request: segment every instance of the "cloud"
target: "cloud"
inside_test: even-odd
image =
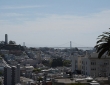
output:
[[[73,32],[84,32],[99,31],[100,28],[100,30],[107,29],[108,29],[110,25],[109,26],[110,19],[110,15],[109,17],[110,11],[109,9],[109,11],[105,11],[91,15],[87,16],[82,16],[66,15],[53,15],[43,18],[38,18],[34,21],[28,21],[24,23],[29,27],[32,27],[34,31],[35,30],[65,30]]]
[[[43,5],[36,5],[32,6],[2,6],[0,9],[24,9],[31,8],[35,8],[46,7]]]
[[[17,13],[1,13],[0,16],[5,17],[13,17],[24,16],[23,14]]]
[[[87,16],[82,16],[66,15],[46,15],[46,17],[41,18],[43,17],[38,18],[40,17],[35,17],[35,19],[33,20],[27,20],[26,22],[25,18],[19,17],[18,20],[24,21],[22,25],[17,25],[19,26],[16,25],[18,27],[21,26],[22,29],[22,26],[26,26],[24,27],[30,29],[31,27],[31,30],[68,30],[73,31],[74,28],[74,31],[81,31],[81,32],[93,30],[94,31],[99,30],[99,28],[102,29],[106,29],[104,28],[108,29],[105,27],[109,27],[110,15],[109,17],[110,13],[110,10],[106,11],[105,11],[91,15]],[[7,13],[9,14],[4,14],[4,16],[23,16],[23,14],[11,13]],[[14,26],[15,25],[10,25],[10,26]],[[6,22],[9,21],[8,19]]]
[[[45,17],[35,17],[34,20],[26,20],[23,18],[18,18],[20,23],[21,21],[24,23],[20,24],[15,24],[14,22],[12,23],[7,24],[9,20],[3,21],[5,20],[1,20],[0,23],[1,28],[1,33],[6,33],[6,32],[11,35],[15,35],[12,37],[16,40],[14,41],[21,42],[19,41],[25,42],[23,41],[30,43],[31,45],[32,43],[34,47],[36,45],[47,46],[56,46],[63,43],[70,41],[70,40],[76,43],[86,46],[94,46],[96,41],[97,36],[101,34],[103,31],[107,31],[110,26],[110,10],[106,10],[108,11],[104,11],[97,13],[95,13],[87,16],[83,16],[65,15],[60,15],[54,14],[46,15],[44,14]],[[16,39],[17,35],[19,37]],[[15,15],[16,16],[17,16],[16,12]],[[34,43],[33,41],[34,38]],[[7,30],[9,31],[6,31]]]

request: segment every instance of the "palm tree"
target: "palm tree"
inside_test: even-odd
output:
[[[103,34],[101,35],[99,35],[97,39],[98,39],[97,43],[95,47],[98,54],[98,58],[101,58],[103,54],[107,54],[109,57],[110,53],[110,31],[108,32],[103,32]],[[110,28],[109,27],[109,29],[110,29]]]

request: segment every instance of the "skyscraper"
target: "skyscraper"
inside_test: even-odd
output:
[[[20,65],[18,64],[16,68],[16,66],[8,67],[4,67],[4,85],[14,85],[18,83],[20,83]]]
[[[20,83],[20,64],[18,64],[17,67],[17,83]]]
[[[12,80],[11,73],[11,67],[7,66],[9,67],[4,67],[4,85],[12,85],[11,80]]]
[[[12,68],[12,78],[11,82],[12,80],[12,85],[15,85],[17,82],[17,69],[14,65]]]

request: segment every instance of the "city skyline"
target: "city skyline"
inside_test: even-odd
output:
[[[110,8],[109,4],[110,2],[109,0],[103,1],[105,0],[96,0],[98,1],[92,0],[93,1],[86,0],[80,1],[82,0],[57,0],[53,1],[49,0],[39,0],[41,1],[35,0],[21,0],[17,1],[11,0],[10,1],[6,0],[5,1],[1,0],[0,3],[0,28],[1,32],[0,37],[0,41],[4,40],[4,35],[7,34],[9,35],[8,38],[10,40],[16,41],[17,44],[19,44],[23,45],[23,42],[25,42],[25,45],[31,47],[56,47],[64,44],[66,45],[62,47],[68,47],[71,45],[65,43],[72,41],[72,46],[75,47],[79,46],[80,47],[94,47],[96,44],[97,39],[98,35],[102,34],[102,32],[107,31],[109,31],[110,25],[109,23],[110,19]]]

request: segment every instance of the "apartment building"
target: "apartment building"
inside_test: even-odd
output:
[[[91,76],[96,77],[101,76],[105,77],[110,75],[110,56],[107,56],[105,55],[101,57],[103,58],[99,59],[98,58],[98,53],[95,53],[95,52],[87,56],[82,58],[81,60],[82,64],[82,71],[81,69],[82,74]]]
[[[71,62],[72,68],[72,72],[79,71],[81,71],[81,62],[82,56],[77,54],[75,54],[71,56],[72,64]]]
[[[4,67],[4,85],[14,85],[18,83],[20,83],[20,65],[18,63],[17,67],[15,66],[9,67],[11,66]]]
[[[80,70],[81,72],[81,74],[94,77],[104,76],[102,77],[109,76],[110,74],[110,56],[107,56],[105,55],[101,57],[103,58],[99,59],[98,58],[98,54],[94,52],[95,53],[88,54],[90,53],[86,53],[86,55],[84,57],[76,55],[72,55],[72,72],[74,72],[76,70]]]
[[[12,73],[11,77],[12,75],[12,80],[11,81],[12,85],[15,85],[17,82],[17,69],[14,65],[12,68]]]
[[[4,85],[12,85],[11,81],[12,79],[11,75],[12,71],[11,73],[11,67],[9,65],[8,67],[4,67]]]

